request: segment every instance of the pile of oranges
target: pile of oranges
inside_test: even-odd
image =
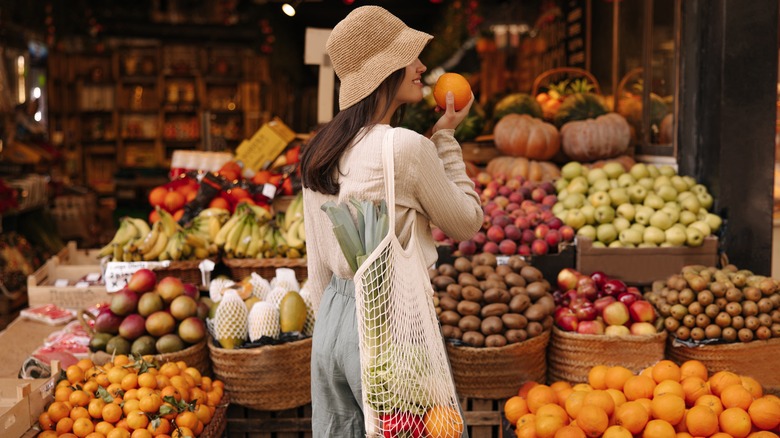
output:
[[[505,405],[505,416],[516,428],[516,436],[520,438],[580,438],[593,437],[616,438],[688,438],[699,437],[722,438],[777,438],[780,431],[780,398],[773,395],[765,395],[759,382],[748,376],[741,376],[728,371],[719,371],[710,376],[706,367],[699,361],[688,361],[679,366],[672,361],[663,360],[643,370],[638,376],[623,366],[595,366],[589,372],[587,383],[572,384],[565,382],[555,382],[548,386],[531,382],[525,384],[518,395],[508,399]]]
[[[173,438],[197,437],[211,421],[224,393],[224,383],[204,376],[196,369],[182,361],[165,363],[157,367],[151,357],[133,358],[123,355],[116,355],[112,361],[97,367],[90,359],[84,359],[66,369],[66,378],[59,381],[55,389],[54,400],[38,418],[41,431],[39,438],[61,437],[74,438],[148,438],[152,437]]]

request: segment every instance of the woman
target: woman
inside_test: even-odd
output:
[[[381,150],[385,134],[398,119],[403,105],[418,102],[423,98],[421,76],[426,68],[417,57],[432,36],[412,29],[380,6],[365,6],[354,10],[334,28],[325,46],[341,83],[339,99],[340,112],[316,134],[302,153],[302,172],[307,243],[308,286],[317,315],[312,350],[312,428],[315,436],[365,436],[361,390],[359,353],[353,275],[332,231],[332,224],[319,207],[328,201],[347,202],[351,199],[379,201],[385,197]],[[437,256],[429,225],[435,224],[451,237],[460,240],[470,239],[479,229],[483,218],[478,195],[466,173],[459,144],[453,137],[454,129],[467,115],[472,102],[456,113],[452,93],[448,93],[445,112],[435,125],[430,140],[413,131],[397,128],[394,137],[397,235],[404,245],[413,232],[421,243],[427,267],[435,263]]]

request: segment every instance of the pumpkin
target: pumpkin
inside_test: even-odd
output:
[[[494,177],[501,175],[507,178],[514,178],[519,176],[530,181],[552,181],[560,177],[560,169],[554,164],[550,162],[529,160],[523,157],[500,156],[493,159],[486,165],[486,171]]]
[[[560,148],[560,136],[555,126],[527,115],[510,114],[500,119],[493,131],[496,148],[505,155],[518,156],[539,160],[548,160],[555,156]]]
[[[616,113],[609,113],[593,119],[569,122],[561,126],[561,142],[564,153],[572,159],[577,161],[586,162],[614,157],[625,153],[629,145],[631,136],[629,124],[624,117]]]

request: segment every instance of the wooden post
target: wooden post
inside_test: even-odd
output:
[[[331,30],[327,29],[307,28],[305,39],[305,54],[304,56],[306,65],[317,65],[320,67],[319,74],[317,123],[325,123],[331,120],[333,115],[334,90],[335,86],[334,71],[330,62],[330,59],[325,50],[325,45],[330,34]]]

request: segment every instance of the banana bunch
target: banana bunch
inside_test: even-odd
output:
[[[147,234],[151,231],[149,225],[142,219],[127,217],[123,217],[120,221],[120,225],[112,240],[99,251],[99,257],[112,256],[114,261],[134,261],[133,255]]]
[[[299,193],[291,203],[286,212],[277,214],[278,230],[286,247],[283,255],[289,258],[302,258],[305,254],[305,232],[302,193]]]
[[[229,258],[251,258],[262,257],[264,249],[267,243],[267,237],[272,230],[270,212],[261,207],[247,204],[240,204],[234,213],[221,228],[214,238],[214,243],[223,249],[225,256]]]

